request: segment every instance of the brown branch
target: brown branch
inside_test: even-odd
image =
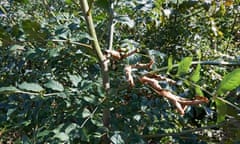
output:
[[[133,87],[134,85],[135,87],[135,85],[132,74],[132,67],[129,65],[124,68],[127,80],[131,87],[132,86]]]
[[[122,50],[118,49],[120,50],[107,50],[105,51],[107,55],[111,55],[109,56],[116,60],[121,60],[128,57],[129,56],[133,55],[134,53],[138,52],[138,49],[136,49],[130,52],[124,54],[123,55]]]
[[[148,77],[153,78],[160,81],[165,81],[171,84],[176,84],[176,81],[166,77],[160,75],[154,74],[148,73],[150,74],[145,75]]]
[[[151,58],[151,61],[148,63],[144,64],[140,63],[133,65],[132,64],[132,68],[139,68],[137,69],[142,68],[149,69],[153,67],[151,66],[155,63],[154,62]]]
[[[204,103],[208,103],[208,99],[205,97],[204,97],[197,96],[192,100],[185,98],[180,97],[176,95],[175,95],[169,91],[162,89],[158,82],[159,81],[153,78],[150,78],[146,76],[144,76],[139,79],[141,83],[150,85],[151,87],[157,94],[167,98],[168,99],[175,105],[178,111],[181,115],[184,115],[186,108],[191,105],[196,105]]]
[[[133,55],[133,54],[138,52],[138,49],[134,49],[134,50],[127,53],[122,56],[122,60],[123,59],[132,55]]]

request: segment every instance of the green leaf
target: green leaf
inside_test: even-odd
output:
[[[62,84],[57,81],[53,80],[48,81],[46,84],[43,85],[46,87],[56,91],[64,91],[64,88]]]
[[[107,11],[108,11],[109,7],[109,1],[107,0],[97,0],[95,1],[96,5],[97,6]]]
[[[167,73],[168,73],[172,70],[173,66],[173,56],[171,54],[170,57],[168,59],[168,68]]]
[[[0,93],[7,92],[12,92],[13,93],[18,91],[20,90],[15,87],[11,86],[7,87],[1,87],[0,89]]]
[[[72,0],[65,0],[65,3],[68,4],[72,4]]]
[[[86,108],[85,107],[82,113],[82,117],[85,118],[90,116],[91,114],[91,112]]]
[[[70,74],[68,75],[70,80],[75,87],[77,87],[79,83],[82,79],[79,75],[72,75]]]
[[[69,137],[66,133],[62,132],[55,133],[55,136],[53,137],[57,138],[62,141],[69,141]]]
[[[120,132],[116,131],[114,135],[111,137],[111,142],[112,140],[113,144],[124,144],[125,143],[124,140],[123,141],[121,134],[120,136]]]
[[[199,81],[200,77],[200,74],[201,66],[202,65],[198,64],[192,75],[190,79],[194,82],[195,82]]]
[[[225,76],[224,77],[217,90],[217,95],[221,95],[226,92],[229,91],[230,91],[240,86],[240,69],[238,69],[240,68],[236,69],[230,73]]]
[[[129,17],[125,15],[118,15],[120,16],[116,16],[116,21],[121,23],[124,24],[128,25],[130,27],[128,28],[133,28],[135,25],[135,21],[133,20]]]
[[[227,107],[226,103],[225,103],[218,99],[216,99],[215,102],[216,102],[217,114],[217,121],[218,123],[224,121],[225,119],[225,118],[227,111]]]
[[[192,59],[192,57],[187,57],[185,58],[179,63],[177,75],[178,76],[188,73],[189,69],[191,65]]]
[[[32,83],[24,82],[19,85],[18,86],[19,88],[24,90],[36,92],[39,92],[45,90],[38,84],[36,83]]]
[[[13,52],[21,50],[24,50],[24,46],[18,45],[15,45],[11,46],[9,50]]]
[[[195,86],[195,94],[199,96],[204,96],[204,95],[200,87],[201,86],[197,86],[196,88]]]

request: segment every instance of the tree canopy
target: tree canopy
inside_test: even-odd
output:
[[[240,9],[240,0],[234,0],[139,0],[29,0],[0,0],[0,7],[0,143],[112,143],[116,144],[133,143],[212,143],[216,142],[233,143],[240,143],[240,119],[239,115],[240,107]]]

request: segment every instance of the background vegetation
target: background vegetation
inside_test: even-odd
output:
[[[240,68],[240,0],[234,0],[154,0],[88,0],[89,10],[84,12],[84,0],[0,0],[0,134],[0,143],[102,143],[111,142],[115,144],[126,143],[212,143],[240,143],[240,119],[239,115],[240,83]],[[137,77],[147,73],[159,74],[177,81],[175,86],[164,80],[160,83],[164,88],[184,98],[193,98],[197,95],[206,97],[210,101],[206,104],[189,107],[183,116],[179,114],[168,100],[156,94],[150,87],[139,82]],[[111,60],[107,71],[103,71],[103,54],[108,50],[120,50],[128,52],[138,48],[138,52],[122,60]],[[135,82],[135,87],[130,87],[126,79],[124,68],[127,64],[146,63],[151,59],[155,62],[150,70],[134,70],[133,75]],[[94,27],[90,27],[85,18],[92,15]],[[95,29],[97,38],[93,36],[90,30]],[[93,42],[99,43],[98,48]],[[110,83],[109,89],[105,84]]]

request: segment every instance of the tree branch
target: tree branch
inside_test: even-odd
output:
[[[93,39],[92,41],[93,43],[93,47],[96,51],[99,59],[101,62],[104,62],[105,58],[102,52],[99,44],[98,41],[95,29],[93,22],[91,11],[89,11],[88,1],[86,0],[80,0],[80,4],[82,9],[83,15],[84,13],[85,21],[86,21],[89,32],[89,33]]]
[[[104,88],[106,91],[107,92],[110,87],[108,71],[108,63],[109,61],[105,59],[105,57],[102,52],[98,41],[95,29],[93,22],[91,11],[89,11],[88,1],[86,0],[80,0],[80,2],[81,8],[85,18],[89,32],[89,33],[93,39],[92,41],[93,43],[93,47],[97,54],[100,61],[102,73],[103,83]]]
[[[112,50],[113,43],[114,29],[115,24],[114,23],[114,10],[113,12],[114,6],[114,2],[113,4],[112,0],[109,0],[110,5],[109,12],[109,26],[108,24],[109,28],[109,37],[108,46],[108,50]]]
[[[240,66],[240,61],[231,62],[223,61],[194,61],[190,64],[193,65],[198,65],[196,64],[206,65],[210,65],[225,66]],[[163,67],[153,71],[149,72],[150,73],[154,73],[156,72],[168,70],[168,66],[164,67]],[[175,68],[179,66],[179,64],[175,64],[171,67]]]
[[[223,123],[216,125],[212,125],[204,127],[192,129],[186,130],[181,131],[183,132],[171,133],[158,134],[152,135],[142,135],[142,138],[147,139],[159,139],[166,136],[177,136],[184,135],[186,134],[195,132],[200,131],[207,129],[217,128],[223,125],[225,123]]]
[[[61,42],[68,43],[81,46],[92,49],[92,45],[91,47],[90,45],[78,42],[77,42],[66,40],[54,39],[51,41],[56,42]]]

